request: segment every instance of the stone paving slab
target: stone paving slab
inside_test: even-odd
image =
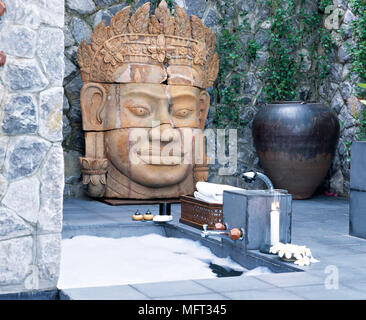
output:
[[[156,298],[153,300],[194,300],[198,301],[203,300],[230,300],[229,298],[224,296],[224,295],[217,293],[207,293],[203,294],[183,295],[173,296],[169,296]]]
[[[214,279],[201,279],[193,281],[208,288],[214,291],[223,293],[233,291],[238,291],[252,289],[265,289],[272,288],[274,286],[259,279],[251,276],[240,276],[238,277],[230,277]]]
[[[322,300],[366,300],[366,293],[358,290],[354,290],[346,287],[342,285],[339,285],[338,289],[328,289],[323,285],[315,285],[313,286],[302,286],[285,288],[290,292],[305,299],[317,300],[321,299]]]
[[[313,275],[306,272],[300,272],[295,275],[292,273],[267,274],[256,277],[259,279],[259,280],[277,287],[288,287],[317,284],[324,284],[324,279],[319,275]]]
[[[213,293],[211,290],[191,280],[186,281],[178,281],[160,282],[150,283],[136,284],[132,284],[131,286],[150,298],[155,298],[173,296],[197,294]]]
[[[114,286],[98,287],[84,288],[66,289],[62,290],[61,299],[64,300],[126,300],[145,300],[149,298],[143,294],[132,287],[127,285],[122,286]]]
[[[235,300],[305,300],[296,294],[280,288],[270,288],[272,289],[260,290],[254,290],[238,291],[226,292],[225,295],[229,298]]]

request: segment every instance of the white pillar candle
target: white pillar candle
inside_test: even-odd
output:
[[[271,245],[273,245],[279,242],[280,242],[280,213],[277,209],[277,203],[272,203],[271,207],[270,218],[270,235]]]

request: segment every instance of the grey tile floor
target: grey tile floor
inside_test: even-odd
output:
[[[264,275],[253,277],[242,276],[238,277],[182,281],[135,284],[108,287],[75,289],[63,290],[61,297],[73,299],[165,299],[182,300],[269,299],[279,300],[296,299],[366,299],[366,240],[354,237],[348,235],[349,221],[349,205],[347,199],[337,198],[330,198],[321,196],[302,201],[293,201],[293,216],[292,243],[309,246],[314,256],[321,262],[300,268],[306,272],[296,272]],[[136,210],[136,206],[112,207],[97,201],[76,199],[65,199],[64,204],[64,220],[63,237],[67,238],[79,234],[116,237],[140,234],[145,234],[153,232],[164,234],[164,228],[151,222],[145,222],[137,223],[131,222],[131,216]],[[138,206],[142,214],[149,208],[154,214],[158,213],[158,206]],[[173,205],[174,223],[178,223],[180,211],[179,205]]]

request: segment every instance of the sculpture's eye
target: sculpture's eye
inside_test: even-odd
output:
[[[134,115],[142,117],[150,115],[150,110],[145,107],[140,106],[138,107],[130,107],[129,109]]]
[[[176,117],[181,118],[185,118],[191,114],[192,112],[192,110],[185,108],[180,108],[182,109],[175,110],[173,114]]]

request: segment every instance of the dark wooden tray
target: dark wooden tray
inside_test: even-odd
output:
[[[181,196],[181,217],[179,221],[182,223],[198,229],[203,229],[202,225],[206,224],[208,225],[208,229],[213,230],[216,223],[223,223],[223,206],[220,204],[212,204],[201,201],[196,199],[192,196]]]

